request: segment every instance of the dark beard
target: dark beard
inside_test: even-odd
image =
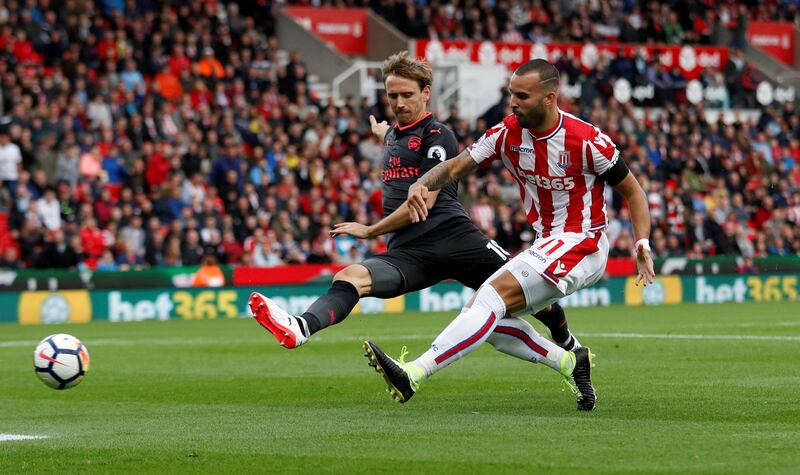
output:
[[[535,108],[531,109],[528,113],[523,116],[518,118],[520,125],[527,129],[535,129],[541,126],[545,119],[546,115],[546,111],[543,104],[541,104]]]

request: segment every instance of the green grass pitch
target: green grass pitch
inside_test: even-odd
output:
[[[551,370],[499,354],[487,345],[434,377],[407,405],[395,404],[384,391],[383,380],[365,363],[360,344],[368,336],[393,355],[406,343],[413,357],[422,351],[455,314],[411,314],[387,316],[355,316],[296,350],[284,350],[251,319],[21,327],[0,325],[0,434],[44,435],[49,439],[0,442],[0,473],[72,472],[337,473],[567,473],[572,474],[637,473],[799,473],[800,453],[800,303],[567,309],[574,330],[599,357],[594,378],[599,397],[596,413],[577,413],[573,396],[561,390],[558,376]],[[73,389],[55,392],[39,382],[32,371],[32,354],[36,341],[55,331],[71,333],[82,339],[92,354],[92,368],[85,382]]]

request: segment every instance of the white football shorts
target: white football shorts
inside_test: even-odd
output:
[[[594,284],[603,277],[608,257],[609,245],[606,235],[601,230],[582,233],[563,233],[537,239],[529,249],[520,252],[493,275],[488,281],[504,271],[508,271],[518,280],[524,291],[528,310],[536,310],[545,307],[557,299]],[[554,292],[542,291],[542,279],[555,287]]]

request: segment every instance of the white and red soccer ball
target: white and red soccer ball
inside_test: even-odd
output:
[[[60,390],[66,389],[76,386],[81,382],[88,370],[90,362],[89,353],[85,346],[76,337],[63,333],[59,333],[44,338],[37,346],[34,353],[34,370],[41,381],[49,387]]]

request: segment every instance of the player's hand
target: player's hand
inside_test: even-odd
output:
[[[334,237],[342,235],[349,235],[361,239],[366,239],[371,238],[369,226],[354,222],[344,222],[333,225],[334,226],[330,232],[330,236]]]
[[[427,219],[428,211],[427,204],[428,188],[425,186],[418,183],[415,183],[410,186],[408,193],[408,204],[409,216],[413,224]]]
[[[653,283],[655,274],[653,261],[650,252],[642,246],[638,246],[635,258],[638,276],[635,281],[635,285],[638,286],[641,282],[645,286]]]
[[[389,124],[385,121],[378,123],[374,115],[370,115],[369,118],[372,133],[380,140],[383,141],[387,132],[389,128]]]

